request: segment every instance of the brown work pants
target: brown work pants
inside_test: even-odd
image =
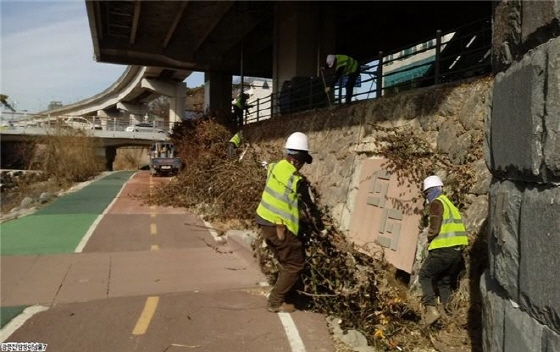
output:
[[[279,271],[277,280],[268,298],[268,305],[273,308],[278,307],[284,303],[286,295],[298,281],[300,272],[303,270],[305,261],[303,245],[300,239],[296,236],[287,230],[283,241],[278,238],[276,227],[270,226],[261,226],[261,234],[268,247],[269,247],[278,261],[279,265]]]

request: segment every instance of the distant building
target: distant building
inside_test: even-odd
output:
[[[244,82],[244,92],[249,95],[248,104],[253,106],[246,115],[246,120],[249,122],[253,122],[271,118],[271,98],[273,82],[272,79],[251,77],[245,77]],[[233,105],[241,92],[238,82],[238,86],[232,93],[232,103]]]
[[[383,60],[383,82],[384,92],[394,92],[406,89],[414,88],[418,80],[425,76],[432,66],[435,60],[435,53],[436,39],[427,41],[386,56]],[[445,49],[445,43],[450,41],[455,33],[450,33],[441,37],[442,46],[441,50]]]

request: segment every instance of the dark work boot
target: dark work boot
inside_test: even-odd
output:
[[[431,325],[440,318],[440,314],[438,310],[435,306],[427,306],[424,318],[424,321],[426,325]]]
[[[296,310],[293,304],[283,303],[280,306],[276,307],[268,306],[267,309],[269,312],[278,313],[291,313],[295,311]]]

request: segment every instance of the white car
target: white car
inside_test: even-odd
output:
[[[81,117],[69,117],[63,120],[64,124],[68,126],[76,129],[93,130],[102,130],[102,126],[100,124],[91,122],[85,118]]]
[[[139,132],[158,133],[162,133],[167,134],[169,133],[159,128],[154,127],[152,124],[148,123],[137,123],[139,124],[131,125],[126,127],[125,131],[130,132]]]

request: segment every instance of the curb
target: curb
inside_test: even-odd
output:
[[[258,267],[258,264],[253,255],[253,250],[251,246],[252,242],[256,239],[257,235],[254,231],[248,230],[228,230],[225,235],[226,240],[228,245],[232,250],[234,252],[238,254],[246,261],[250,264]]]

